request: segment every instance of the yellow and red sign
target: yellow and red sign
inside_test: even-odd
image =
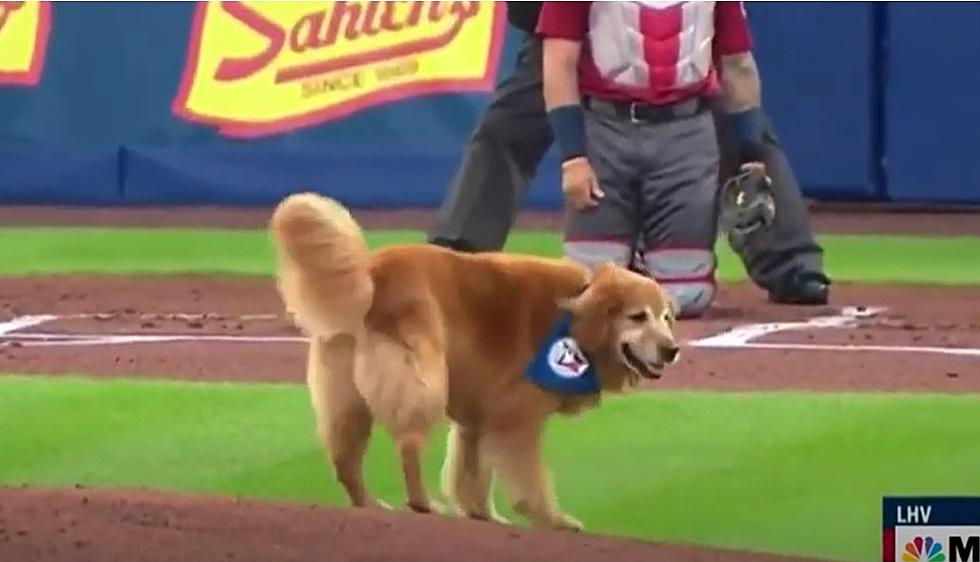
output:
[[[490,1],[244,2],[208,2],[197,4],[183,78],[172,109],[175,114],[190,121],[216,125],[223,134],[234,137],[254,137],[292,130],[342,117],[359,110],[405,98],[444,92],[486,91],[492,88],[504,32],[504,4]]]
[[[0,85],[9,84],[33,86],[39,82],[44,61],[50,27],[50,6],[48,2],[34,1],[0,1]]]

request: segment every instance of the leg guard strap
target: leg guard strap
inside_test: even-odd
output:
[[[677,280],[692,280],[713,278],[716,266],[716,259],[713,251],[701,249],[664,249],[662,250],[649,250],[644,253],[647,269],[659,281]]]
[[[610,262],[626,268],[630,261],[632,250],[631,244],[621,241],[611,241],[565,240],[564,245],[564,254],[566,258],[579,264],[591,268],[604,262]]]
[[[712,304],[716,294],[716,284],[712,281],[701,281],[697,282],[689,281],[676,282],[670,281],[664,281],[661,286],[675,299],[679,312],[678,317],[683,319],[701,316]]]
[[[682,318],[699,316],[711,306],[716,294],[716,286],[715,279],[716,259],[713,251],[701,249],[666,249],[647,251],[644,255],[647,268],[651,275],[670,293],[677,303]]]

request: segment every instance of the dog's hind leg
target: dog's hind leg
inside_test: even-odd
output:
[[[534,425],[494,431],[487,434],[486,443],[494,465],[499,471],[506,490],[511,498],[515,511],[526,517],[536,527],[545,527],[566,530],[578,531],[582,529],[582,524],[572,517],[561,512],[557,504],[552,490],[549,476],[540,455],[542,426]]]
[[[353,507],[386,507],[368,493],[363,478],[362,464],[371,433],[373,421],[370,411],[354,385],[354,356],[355,342],[353,336],[341,335],[326,341],[315,339],[311,341],[308,359],[308,385],[314,410],[318,435],[329,453],[338,480],[344,488]]]
[[[443,494],[452,500],[455,507],[464,515],[474,519],[494,521],[507,524],[507,520],[500,516],[494,508],[491,495],[492,489],[492,471],[490,466],[482,457],[479,430],[463,427],[457,424],[452,424],[448,435],[445,461],[442,469],[441,480]]]
[[[375,416],[395,440],[405,482],[408,507],[414,511],[425,513],[442,510],[430,498],[425,488],[422,476],[421,457],[422,451],[433,428],[445,415],[447,400],[447,375],[444,355],[437,345],[421,336],[403,344],[381,335],[371,335],[363,353],[359,353],[355,379],[358,388]]]

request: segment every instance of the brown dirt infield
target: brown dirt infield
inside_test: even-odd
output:
[[[402,513],[380,513],[132,490],[54,490],[0,487],[0,562],[290,561],[294,560],[419,561],[603,561],[702,560],[709,561],[787,560],[750,553],[663,545],[601,537],[529,532],[515,528]],[[270,279],[33,277],[0,279],[0,372],[49,375],[80,374],[95,377],[147,377],[207,381],[302,383],[304,363],[302,338],[281,315],[281,307]],[[766,304],[764,293],[746,284],[724,287],[714,311],[705,319],[683,323],[678,331],[689,341],[725,333],[737,327],[768,322],[805,322],[817,316],[839,316],[844,306],[884,306],[888,309],[872,318],[855,319],[848,327],[828,328],[802,327],[754,338],[751,343],[778,348],[738,347],[686,348],[681,363],[648,390],[684,389],[759,390],[980,392],[980,320],[974,313],[980,289],[841,285],[834,286],[832,306],[817,308],[777,307]],[[269,211],[264,209],[116,210],[0,208],[0,225],[43,225],[263,227]],[[909,213],[893,215],[814,214],[815,228],[821,232],[885,232],[913,234],[980,234],[980,222],[975,214],[932,215]],[[358,213],[367,225],[414,228],[428,224],[429,212],[407,211],[396,213]],[[555,228],[559,220],[551,213],[525,213],[520,225],[532,228]],[[41,313],[56,316],[36,325],[15,329],[8,322]],[[923,352],[926,347],[960,347],[979,355]],[[177,335],[186,341],[146,341],[150,336],[172,339]]]
[[[0,206],[0,225],[23,226],[181,227],[240,229],[264,228],[271,214],[271,208],[187,207],[86,208],[29,206]],[[852,206],[812,205],[811,220],[815,232],[848,234],[879,233],[946,236],[953,235],[980,235],[980,207],[953,208],[939,212],[914,208],[891,209],[889,213],[868,205]],[[411,229],[425,229],[432,223],[434,211],[425,209],[401,209],[397,210],[354,210],[354,215],[366,228]],[[521,213],[516,224],[520,228],[542,230],[560,230],[561,214],[557,212],[528,210]]]
[[[321,507],[142,491],[42,490],[27,488],[0,488],[0,558],[5,562],[302,562],[312,561],[403,562],[554,562],[645,562],[668,561],[711,562],[806,562],[802,559],[712,549],[662,545],[604,537],[529,531],[501,525],[404,513],[363,510],[334,510]]]
[[[0,372],[168,378],[214,381],[302,383],[304,374],[303,339],[281,315],[281,306],[270,279],[203,277],[143,278],[30,277],[0,279],[0,323],[28,315],[54,314],[59,317],[0,337]],[[861,320],[849,329],[801,329],[757,337],[753,342],[841,346],[831,350],[728,348],[687,348],[680,364],[650,389],[701,388],[727,390],[840,390],[965,392],[980,391],[980,356],[955,356],[913,350],[882,352],[843,349],[847,346],[961,347],[980,350],[980,321],[974,313],[980,288],[839,285],[834,288],[832,306],[815,308],[774,306],[766,303],[764,293],[746,284],[723,287],[716,307],[707,318],[682,322],[678,330],[685,342],[715,335],[739,326],[769,322],[804,321],[813,317],[839,314],[844,306],[885,306],[889,309],[874,318]],[[80,337],[102,338],[113,335],[145,337],[178,335],[186,341],[81,342]]]

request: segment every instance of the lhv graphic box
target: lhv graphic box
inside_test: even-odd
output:
[[[980,497],[884,497],[883,502],[883,524],[882,561],[889,562],[980,562]]]

